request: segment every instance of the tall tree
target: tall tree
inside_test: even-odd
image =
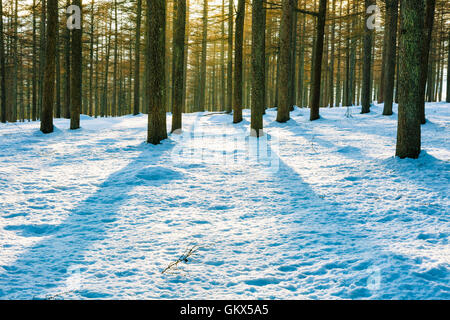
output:
[[[422,53],[421,49],[424,23],[424,4],[423,0],[401,0],[401,24],[399,78],[399,104],[398,125],[396,155],[401,158],[418,158],[421,150],[421,133],[419,107],[420,95],[420,85],[421,61]]]
[[[182,106],[183,102],[184,74],[185,37],[186,21],[186,0],[175,0],[174,5],[174,20],[173,43],[173,55],[172,78],[172,114],[173,112],[172,121],[172,132],[182,128]]]
[[[324,40],[324,32],[325,28],[326,16],[327,0],[320,0],[319,7],[319,12],[317,18],[317,31],[316,29],[317,37],[315,47],[315,52],[313,66],[314,66],[312,78],[311,100],[310,113],[310,121],[316,120],[320,118],[319,112],[320,104],[321,75],[322,65],[323,52]]]
[[[372,93],[371,95],[372,90],[371,85],[372,81],[371,76],[372,50],[372,44],[373,40],[372,38],[373,30],[369,27],[368,22],[370,15],[368,11],[369,7],[374,4],[374,0],[365,0],[365,6],[366,16],[364,26],[363,56],[363,67],[362,74],[363,78],[362,89],[362,107],[361,112],[362,114],[370,112]]]
[[[80,115],[82,108],[82,20],[83,22],[82,13],[82,0],[74,0],[72,3],[80,8],[80,28],[76,28],[71,31],[72,35],[72,54],[71,77],[71,115],[70,130],[80,129]]]
[[[449,30],[448,37],[448,45],[447,62],[447,81],[446,98],[446,102],[449,102],[450,104],[450,32]]]
[[[137,0],[136,17],[136,28],[135,51],[135,57],[134,88],[134,96],[133,115],[138,115],[140,108],[140,58],[141,34],[141,28],[142,0]]]
[[[46,134],[53,132],[53,112],[55,89],[55,72],[56,44],[58,28],[58,0],[47,0],[47,34],[46,63],[44,73],[44,79],[43,100],[41,116],[41,131]]]
[[[239,123],[243,120],[242,116],[243,100],[243,48],[244,27],[245,15],[245,0],[238,0],[238,6],[236,20],[235,47],[235,61],[234,80],[235,86],[234,84],[233,119],[233,123]]]
[[[384,87],[384,104],[383,115],[393,115],[392,106],[393,108],[394,90],[395,71],[396,63],[397,35],[398,13],[398,0],[386,0],[386,21],[385,26],[386,30],[385,35],[387,41],[386,44],[386,64],[381,66],[385,69],[385,74],[384,83],[380,84]]]
[[[71,115],[71,101],[70,103],[71,97],[71,30],[66,26],[64,33],[64,70],[65,68],[64,77],[64,84],[65,82],[64,91],[64,118],[69,119],[71,118],[70,113]],[[67,0],[66,5],[68,8],[70,5],[70,0]],[[67,13],[67,18],[69,17],[69,13]]]
[[[199,104],[197,107],[197,111],[201,111],[205,110],[206,104],[206,86],[207,52],[207,48],[208,26],[208,0],[203,0],[203,24],[202,41],[201,64],[200,76],[199,91],[200,95],[199,96]]]
[[[7,121],[6,108],[6,75],[5,66],[6,68],[5,59],[5,47],[4,43],[3,20],[3,10],[2,1],[0,1],[0,99],[1,109],[0,120],[3,124]]]
[[[419,49],[421,53],[421,55],[420,82],[419,92],[420,96],[418,102],[420,121],[423,125],[426,121],[425,112],[425,90],[427,82],[427,73],[429,61],[430,46],[431,42],[434,19],[435,8],[436,0],[425,0],[425,19],[422,24],[424,27],[422,37],[422,43]],[[431,88],[431,84],[429,83],[429,84]]]
[[[229,0],[228,23],[228,54],[227,58],[228,62],[227,71],[227,88],[226,111],[230,114],[232,110],[233,88],[233,56],[232,58],[233,52],[233,25],[234,27],[233,18],[233,0]]]
[[[165,95],[166,93],[165,82],[165,59],[166,27],[166,0],[147,0],[146,27],[146,45],[145,66],[147,74],[146,88],[148,103],[148,133],[147,142],[155,145],[167,138],[166,115]]]
[[[253,0],[252,3],[252,86],[251,115],[251,129],[252,135],[258,137],[261,135],[263,127],[263,116],[265,96],[265,17],[263,0]]]
[[[280,70],[279,79],[279,102],[276,121],[283,123],[290,119],[290,95],[289,90],[290,88],[289,83],[291,79],[290,73],[292,69],[290,64],[292,39],[291,38],[293,22],[292,21],[295,8],[294,5],[294,0],[282,0],[282,15],[280,29],[280,43],[279,66]]]

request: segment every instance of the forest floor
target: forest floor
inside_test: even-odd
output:
[[[394,159],[397,116],[381,116],[382,105],[374,106],[370,114],[361,115],[358,108],[321,109],[322,119],[308,122],[309,109],[295,109],[287,124],[275,123],[275,110],[268,110],[265,121],[267,135],[258,141],[248,135],[249,111],[245,110],[243,124],[232,125],[230,115],[202,113],[184,115],[184,134],[171,136],[158,147],[145,144],[147,124],[146,116],[97,119],[82,116],[82,130],[68,131],[69,120],[55,120],[57,132],[45,136],[39,132],[39,123],[0,124],[0,299],[161,299],[237,299],[375,299],[450,299],[450,224],[448,195],[450,172],[450,103],[427,104],[428,123],[423,126],[423,152],[418,160]],[[182,255],[190,248],[196,252],[185,259]]]

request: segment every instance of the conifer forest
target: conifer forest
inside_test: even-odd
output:
[[[230,299],[263,300],[398,299],[407,300],[450,299],[450,231],[449,198],[450,162],[450,3],[446,0],[1,0],[0,5],[0,300]],[[180,315],[200,315],[203,309],[180,309]]]

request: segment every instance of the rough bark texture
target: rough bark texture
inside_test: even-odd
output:
[[[243,120],[242,115],[242,107],[243,102],[242,98],[243,92],[243,44],[245,12],[245,0],[239,0],[236,21],[235,48],[235,60],[234,81],[235,85],[233,99],[233,123],[239,123]]]
[[[145,66],[147,71],[146,92],[148,103],[148,133],[147,142],[155,145],[167,138],[165,94],[165,86],[166,82],[165,71],[166,15],[166,0],[147,0],[146,38],[146,53]]]
[[[427,76],[429,57],[430,48],[433,26],[436,0],[424,0],[426,5],[425,6],[425,21],[421,24],[424,26],[421,41],[422,39],[421,47],[418,49],[421,50],[421,59],[420,82],[420,89],[419,87],[420,98],[418,102],[419,108],[420,122],[424,125],[426,121],[425,112],[425,89],[427,82]]]
[[[226,109],[227,113],[231,113],[232,109],[233,85],[233,60],[232,56],[233,52],[233,31],[234,27],[233,20],[233,0],[229,0],[228,24],[228,50],[227,81],[227,88]]]
[[[43,133],[49,133],[53,132],[53,110],[55,90],[55,65],[56,43],[58,19],[58,4],[57,0],[47,0],[47,7],[48,16],[47,25],[47,33],[46,63],[44,71],[43,97],[43,101],[41,115],[41,124],[40,128]]]
[[[253,0],[252,5],[252,93],[251,116],[251,134],[258,137],[262,135],[263,123],[263,116],[265,96],[265,25],[264,18],[265,20],[263,0]]]
[[[395,69],[396,65],[397,35],[398,13],[398,0],[386,0],[386,32],[385,37],[387,37],[386,58],[386,62],[384,66],[385,70],[385,76],[384,83],[381,85],[384,86],[384,106],[383,115],[393,115],[392,106],[393,108],[394,91]]]
[[[136,28],[135,51],[135,62],[134,93],[133,115],[138,115],[140,111],[140,56],[141,34],[141,28],[142,0],[137,0],[137,7]]]
[[[174,21],[173,44],[173,56],[172,79],[172,128],[172,132],[182,128],[182,109],[183,99],[184,77],[184,66],[185,44],[186,14],[186,0],[176,0],[174,3]]]
[[[446,98],[446,102],[449,102],[450,104],[450,33],[449,31],[448,40],[448,48],[447,63],[448,61],[447,68],[447,81]]]
[[[290,98],[289,85],[291,78],[290,74],[291,70],[290,62],[291,54],[291,46],[292,42],[291,38],[292,30],[292,23],[294,12],[294,0],[282,0],[282,14],[280,30],[280,42],[279,65],[279,75],[278,80],[279,94],[277,116],[276,121],[283,123],[290,119]]]
[[[310,121],[316,120],[320,118],[319,112],[320,104],[321,75],[323,53],[324,37],[324,33],[326,16],[326,12],[327,0],[320,0],[319,9],[318,21],[317,26],[317,37],[315,46],[314,65],[313,71],[312,82],[310,114]]]
[[[202,42],[201,65],[200,73],[199,94],[199,100],[197,108],[197,111],[201,111],[205,110],[206,106],[206,77],[207,65],[206,67],[207,59],[207,47],[208,25],[208,1],[204,0],[203,5],[203,23]]]
[[[371,89],[371,73],[372,53],[372,49],[373,31],[368,28],[367,23],[364,23],[364,29],[363,52],[363,73],[362,75],[363,79],[361,97],[362,106],[361,113],[369,113],[372,100]],[[365,21],[368,21],[370,14],[366,11],[370,6],[374,4],[374,0],[365,0],[366,17]]]
[[[424,21],[424,4],[423,0],[401,0],[401,4],[402,8],[401,13],[402,16],[400,44],[399,85],[399,107],[396,155],[401,158],[418,158],[421,148],[421,132],[419,110],[420,93],[421,51]]]
[[[6,83],[5,60],[5,51],[3,29],[3,12],[2,1],[0,1],[0,99],[1,107],[0,120],[3,124],[7,121],[6,112]]]
[[[71,118],[70,129],[74,130],[80,128],[80,113],[82,109],[82,27],[79,29],[75,29],[71,31],[72,35],[72,55],[71,78]],[[80,6],[82,12],[82,0],[74,0],[72,4]]]

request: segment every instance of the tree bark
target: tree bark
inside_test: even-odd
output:
[[[313,73],[311,94],[310,119],[311,121],[316,120],[320,118],[319,112],[320,104],[321,73],[322,65],[323,52],[324,38],[324,32],[325,26],[326,12],[327,0],[320,0],[319,9],[318,21],[317,26],[317,35],[315,51],[314,60],[314,66]]]
[[[425,89],[427,82],[427,72],[428,68],[430,47],[434,20],[434,16],[436,0],[425,0],[425,20],[423,25],[424,27],[422,37],[422,43],[420,48],[421,52],[420,86],[419,89],[420,98],[418,102],[419,106],[419,111],[421,125],[426,123],[425,110]]]
[[[174,20],[173,43],[173,56],[172,79],[172,127],[171,131],[174,132],[179,129],[182,129],[182,109],[183,99],[184,77],[184,66],[185,44],[186,14],[186,0],[176,0],[174,3]]]
[[[242,111],[243,82],[243,38],[245,14],[245,0],[238,0],[238,8],[236,20],[235,48],[235,65],[234,80],[235,86],[234,90],[233,113],[233,123],[239,123],[243,120],[242,117]]]
[[[80,128],[80,113],[82,109],[82,14],[81,15],[81,25],[80,29],[76,29],[72,30],[72,54],[71,77],[71,116],[70,129],[75,130]],[[82,12],[82,0],[74,0],[72,4],[79,6]]]
[[[44,73],[43,96],[43,100],[41,116],[41,131],[46,134],[53,132],[53,112],[55,88],[55,73],[56,43],[58,20],[58,0],[47,0],[47,7],[48,16],[47,23],[47,34],[46,63]]]
[[[253,0],[252,5],[252,86],[251,115],[251,135],[258,137],[262,135],[263,123],[263,116],[265,96],[265,18],[263,0]]]
[[[146,92],[148,103],[148,133],[147,142],[155,145],[161,143],[161,141],[167,138],[165,94],[166,94],[165,63],[166,25],[166,0],[147,0],[146,38],[146,51],[145,66],[147,71]]]
[[[135,51],[135,59],[134,92],[134,96],[133,115],[138,115],[140,111],[140,56],[141,34],[141,30],[142,0],[137,0],[137,7],[136,28]]]
[[[291,67],[290,63],[291,59],[291,49],[292,41],[291,36],[292,32],[294,9],[294,0],[282,0],[282,15],[280,29],[280,42],[279,65],[279,71],[280,73],[278,78],[279,84],[278,83],[279,91],[279,101],[276,121],[282,123],[287,122],[290,118],[290,94],[289,90],[290,88],[289,84],[291,80]]]
[[[3,10],[2,1],[0,1],[0,98],[1,108],[0,121],[5,124],[7,120],[6,109],[6,73],[5,66],[6,68],[5,59],[5,47],[4,43],[3,22]]]
[[[374,4],[374,0],[365,0],[365,9],[366,13],[364,27],[363,55],[363,69],[362,73],[363,78],[361,98],[362,106],[361,114],[370,113],[371,101],[372,96],[371,94],[372,90],[371,85],[371,74],[372,52],[372,43],[373,31],[368,28],[367,22],[370,16],[367,10],[370,6]]]
[[[398,126],[396,156],[403,158],[418,158],[421,148],[421,133],[419,107],[420,95],[420,85],[421,61],[422,53],[421,49],[424,23],[424,4],[423,0],[401,0],[401,4],[402,8],[401,13],[402,16],[400,44],[399,87],[399,103]]]
[[[387,37],[386,58],[386,62],[384,66],[385,70],[385,78],[384,83],[380,84],[384,87],[384,106],[383,115],[392,115],[393,113],[394,85],[396,64],[397,36],[398,12],[398,0],[386,0],[386,30],[385,37]]]

